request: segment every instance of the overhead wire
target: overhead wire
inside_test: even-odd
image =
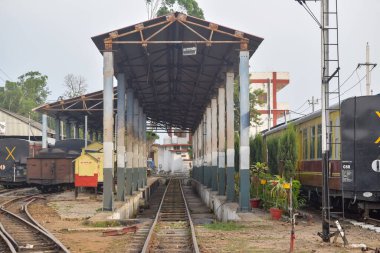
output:
[[[9,80],[13,80],[12,79],[1,67],[0,70]]]

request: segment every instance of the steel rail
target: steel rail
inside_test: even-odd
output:
[[[28,227],[33,229],[40,233],[56,244],[60,249],[62,251],[66,253],[67,253],[71,252],[58,240],[50,233],[46,231],[46,229],[40,227],[36,224],[32,224],[34,223],[38,223],[30,216],[27,217],[32,221],[28,221],[25,219],[5,209],[5,205],[9,205],[11,203],[26,197],[21,197],[19,198],[14,199],[4,202],[0,207],[0,211],[2,211],[4,216],[9,216],[14,219],[18,220],[20,223],[24,224]],[[15,247],[17,249],[19,249],[19,246],[15,239],[7,232],[3,226],[0,226],[0,229],[5,235],[12,243]],[[33,196],[28,196],[25,198],[29,198]]]
[[[0,236],[1,238],[5,243],[9,249],[11,253],[15,253],[17,252],[13,245],[13,241],[12,243],[8,238],[8,237],[5,233],[4,234],[5,230],[0,222]]]
[[[200,252],[199,249],[195,234],[195,229],[193,223],[188,206],[187,202],[187,198],[186,200],[184,192],[183,190],[182,183],[180,180],[180,187],[181,191],[184,201],[186,207],[186,211],[189,221],[191,231],[193,247],[194,247],[194,253],[198,253]]]
[[[151,239],[154,232],[154,229],[158,221],[160,215],[159,215],[161,211],[161,208],[165,199],[166,194],[170,184],[171,184],[171,180],[170,180],[166,188],[159,206],[155,219],[151,227],[146,240],[145,242],[142,250],[141,253],[146,253],[148,252],[148,248],[150,244]]]

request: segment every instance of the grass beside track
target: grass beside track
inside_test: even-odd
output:
[[[214,222],[216,223],[206,224],[203,226],[206,228],[212,230],[228,231],[232,231],[239,230],[245,228],[245,226],[244,225],[233,222]]]

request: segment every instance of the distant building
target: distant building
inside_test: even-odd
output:
[[[37,141],[41,141],[42,137],[42,124],[39,123],[33,120],[2,108],[0,108],[0,138],[19,138],[26,139],[30,138],[32,140]],[[49,143],[51,143],[50,141],[54,136],[54,131],[48,128],[48,135]]]
[[[250,133],[253,137],[255,134],[274,126],[278,124],[278,119],[284,116],[289,113],[289,107],[287,103],[282,103],[277,101],[277,93],[287,85],[289,84],[289,72],[257,72],[250,74],[250,89],[251,91],[259,89],[263,89],[263,94],[259,97],[259,101],[261,101],[263,105],[256,107],[261,114],[260,119],[262,125],[256,125],[250,128]]]
[[[189,154],[189,150],[191,147],[191,135],[188,133],[175,132],[164,138],[164,141],[162,145],[155,144],[156,153],[154,158],[156,167],[158,171],[164,171],[173,173],[178,172],[187,172],[192,166],[192,160]]]

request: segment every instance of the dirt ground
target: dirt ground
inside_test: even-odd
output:
[[[290,237],[290,223],[283,221],[272,221],[267,213],[261,210],[255,210],[253,215],[244,215],[244,221],[239,223],[243,226],[233,231],[214,230],[202,225],[196,225],[196,231],[201,251],[206,253],[217,252],[288,252]],[[128,245],[131,234],[103,237],[101,231],[89,232],[85,231],[71,232],[67,232],[67,229],[78,228],[89,228],[89,226],[84,224],[84,220],[62,220],[54,209],[54,205],[48,206],[45,200],[41,200],[31,206],[30,211],[38,221],[56,236],[72,252],[124,252]],[[360,249],[350,249],[342,247],[342,240],[339,238],[336,244],[330,244],[322,243],[320,238],[317,236],[317,232],[321,230],[320,220],[315,215],[311,221],[300,219],[296,227],[296,233],[295,252],[360,252]],[[349,243],[363,243],[370,247],[380,247],[380,233],[377,233],[347,224],[345,227]]]

